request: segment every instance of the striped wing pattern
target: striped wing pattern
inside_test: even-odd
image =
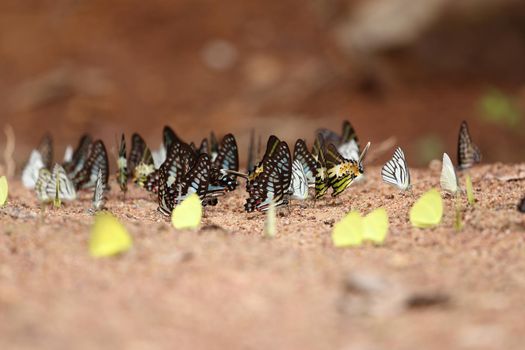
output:
[[[404,153],[401,148],[398,147],[395,151],[393,157],[382,167],[381,174],[383,181],[396,187],[401,190],[406,190],[410,188],[411,182],[409,170],[405,157]]]

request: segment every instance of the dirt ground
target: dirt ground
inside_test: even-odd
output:
[[[513,165],[492,164],[471,170],[477,202],[474,208],[464,208],[464,229],[457,233],[453,227],[454,213],[452,200],[447,198],[443,223],[437,229],[413,229],[408,222],[408,210],[418,196],[428,188],[439,185],[439,169],[412,169],[414,187],[411,193],[403,194],[379,181],[379,167],[368,167],[367,181],[347,191],[338,199],[327,198],[317,202],[295,203],[278,213],[278,234],[273,240],[262,237],[264,214],[245,214],[242,209],[244,190],[239,190],[223,199],[217,207],[206,208],[202,227],[198,232],[176,231],[156,210],[156,205],[150,196],[141,190],[133,189],[124,200],[114,184],[107,206],[125,225],[135,240],[133,249],[121,257],[96,260],[87,254],[87,241],[92,217],[87,213],[91,194],[83,193],[81,200],[57,210],[40,209],[33,194],[22,187],[19,181],[12,181],[9,203],[0,212],[0,348],[5,349],[174,349],[522,349],[525,329],[525,215],[516,211],[516,205],[525,192],[525,181],[503,181],[499,177],[525,171],[525,164]],[[386,244],[380,247],[369,246],[358,249],[337,249],[331,246],[331,226],[352,208],[365,213],[383,205],[390,215],[390,232]]]

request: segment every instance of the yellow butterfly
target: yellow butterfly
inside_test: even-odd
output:
[[[382,244],[386,238],[388,231],[388,216],[384,208],[378,208],[363,218],[358,211],[353,211],[348,214],[341,220],[335,224],[332,234],[332,239],[334,246],[339,247],[358,246],[362,245],[364,241],[371,241],[376,244]]]
[[[89,243],[89,251],[91,256],[96,257],[104,257],[114,255],[128,251],[132,246],[132,239],[124,226],[112,214],[105,212],[100,212],[95,217],[95,221],[92,227]]]
[[[443,213],[443,202],[440,193],[435,189],[431,189],[422,195],[416,202],[411,209],[409,214],[411,223],[414,227],[425,228],[438,225],[441,221]]]
[[[6,203],[8,195],[8,185],[7,180],[5,176],[1,176],[0,179],[0,207],[4,205]]]
[[[466,190],[468,203],[473,206],[475,204],[475,200],[473,191],[473,187],[471,178],[469,174],[467,174],[466,177]]]
[[[197,194],[193,193],[185,199],[178,205],[173,209],[171,219],[172,224],[175,229],[196,229],[200,225],[202,216],[202,204],[200,199]]]

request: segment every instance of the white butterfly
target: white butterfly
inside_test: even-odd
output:
[[[299,160],[294,160],[292,164],[292,170],[291,181],[289,191],[291,194],[291,198],[298,200],[303,200],[307,199],[308,195],[308,180],[303,167]]]
[[[35,188],[36,183],[38,179],[40,169],[44,168],[43,158],[40,152],[36,149],[31,152],[29,160],[23,170],[22,175],[22,182],[24,186],[29,189]]]
[[[403,191],[409,189],[411,185],[411,182],[409,170],[405,157],[404,153],[399,146],[395,151],[393,157],[382,167],[381,174],[383,181],[394,186]]]
[[[62,166],[55,164],[52,174],[49,170],[44,168],[40,169],[38,179],[35,187],[38,199],[42,202],[50,202],[57,199],[62,200],[71,201],[76,199],[76,194],[75,187],[72,181],[70,180]]]
[[[65,150],[63,161],[63,163],[67,163],[72,161],[73,155],[73,147],[70,145],[68,145]]]
[[[338,151],[345,159],[350,160],[358,161],[360,158],[359,150],[359,146],[355,139],[351,139],[351,140],[345,143],[339,145],[337,148]]]
[[[447,153],[444,153],[443,156],[442,166],[442,170],[440,180],[441,187],[443,190],[452,194],[456,194],[459,189],[457,176],[454,167],[450,158]]]
[[[166,157],[166,149],[164,145],[161,145],[157,151],[153,151],[151,152],[155,168],[158,169],[159,169],[163,162],[165,161]]]

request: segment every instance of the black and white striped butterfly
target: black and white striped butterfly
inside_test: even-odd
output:
[[[57,206],[60,206],[60,200],[72,201],[77,198],[74,184],[68,176],[63,167],[56,163],[52,172],[51,172],[45,168],[40,169],[38,180],[35,187],[38,200],[45,203],[54,201],[58,201]]]
[[[131,147],[129,156],[127,161],[128,171],[128,176],[133,176],[133,180],[136,182],[143,174],[137,174],[134,169],[140,164],[144,165],[150,169],[154,170],[154,165],[153,158],[149,149],[146,143],[142,137],[137,133],[133,133],[131,140]]]
[[[307,176],[304,170],[303,166],[299,160],[295,159],[292,164],[291,183],[289,189],[290,198],[297,200],[304,200],[308,198],[308,181]]]
[[[95,187],[96,185],[99,170],[101,170],[104,184],[107,188],[108,184],[109,170],[109,165],[107,153],[104,143],[100,140],[96,140],[89,148],[89,153],[86,161],[83,167],[76,175],[73,179],[76,189],[86,189]]]
[[[231,134],[226,134],[223,139],[217,151],[217,155],[212,162],[209,189],[210,192],[223,191],[234,191],[237,185],[237,175],[230,173],[227,171],[235,172],[239,172],[239,160],[238,149],[235,137]]]
[[[301,164],[305,175],[307,179],[308,184],[315,184],[315,179],[317,168],[318,167],[317,162],[315,158],[309,151],[304,140],[298,139],[295,144],[293,156],[294,162],[297,161]]]
[[[254,173],[247,183],[247,191],[249,195],[245,204],[245,211],[250,212],[255,210],[259,211],[263,211],[267,210],[272,199],[276,207],[288,204],[289,191],[291,182],[291,169],[292,165],[290,151],[288,145],[283,141],[279,141],[276,137],[272,135],[268,142],[267,150],[262,162],[256,167]]]
[[[158,210],[165,215],[169,216],[175,206],[181,202],[191,194],[196,193],[202,201],[206,198],[209,180],[209,175],[211,164],[208,154],[201,154],[188,169],[189,164],[184,164],[183,153],[182,148],[189,145],[181,144],[173,144],[171,148],[166,161],[159,170],[159,184],[158,193],[159,205]]]
[[[393,157],[382,167],[381,174],[383,181],[396,187],[401,190],[408,190],[411,185],[411,180],[408,166],[405,157],[404,153],[399,146],[395,151]]]
[[[457,148],[458,156],[458,166],[460,170],[463,170],[471,167],[481,162],[482,155],[478,147],[472,142],[468,128],[467,122],[463,121],[460,126],[459,134],[458,139],[458,150]]]
[[[78,172],[82,169],[88,157],[90,145],[92,144],[92,137],[88,134],[82,135],[76,148],[73,153],[70,161],[64,162],[63,166],[65,170],[70,178],[74,178]]]

